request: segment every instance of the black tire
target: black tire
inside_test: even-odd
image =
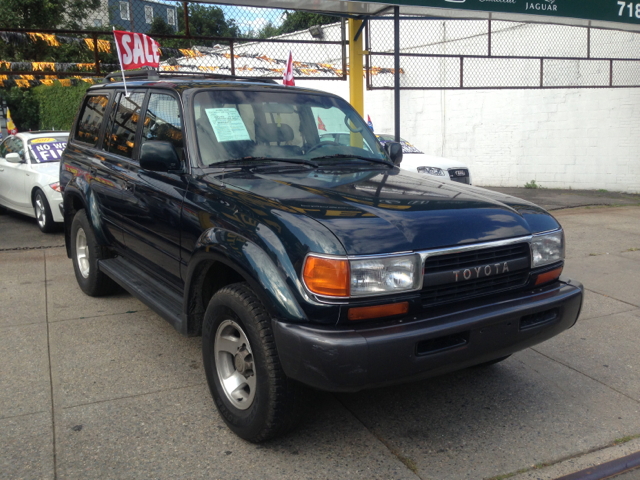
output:
[[[45,194],[41,190],[37,190],[33,198],[33,203],[34,211],[38,226],[43,233],[52,233],[55,229],[55,224],[49,204]]]
[[[7,210],[4,206],[0,206],[0,215],[6,214]]]
[[[510,357],[512,355],[507,355],[502,357],[486,362],[476,365],[472,368],[485,368],[494,365],[503,361]]]
[[[72,222],[70,235],[71,249],[71,256],[77,281],[80,287],[85,294],[96,297],[110,294],[117,290],[117,284],[110,278],[98,269],[98,260],[110,257],[108,250],[104,247],[99,245],[96,240],[93,229],[84,209],[77,211]],[[84,232],[86,243],[86,250],[88,269],[81,267],[77,249],[78,233],[80,229]],[[79,248],[84,249],[84,245]]]
[[[223,287],[211,299],[205,314],[203,326],[203,361],[210,390],[217,408],[228,427],[240,437],[250,442],[259,443],[283,434],[296,426],[300,417],[306,388],[287,377],[281,367],[271,327],[271,318],[254,292],[244,282]],[[252,400],[242,409],[233,404],[221,383],[217,368],[222,368],[223,358],[227,353],[223,351],[218,359],[215,354],[215,339],[219,328],[229,328],[229,322],[241,328],[249,344],[244,350],[249,349],[250,355],[244,358],[250,358],[251,373],[255,375],[255,389]],[[231,369],[236,369],[234,373],[241,373],[236,362]],[[244,361],[240,368],[244,369]]]

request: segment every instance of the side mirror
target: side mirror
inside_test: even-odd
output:
[[[17,153],[8,153],[5,158],[6,161],[10,163],[22,163],[23,161],[19,154]]]
[[[396,167],[401,164],[403,157],[403,153],[401,144],[396,142],[387,142],[384,146],[385,150]]]
[[[140,165],[142,169],[159,172],[165,172],[173,170],[179,170],[181,167],[181,162],[175,149],[172,143],[164,141],[147,141],[141,145],[140,160]]]

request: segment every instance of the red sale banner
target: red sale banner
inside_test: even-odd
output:
[[[150,37],[145,34],[113,30],[114,34],[119,58],[123,70],[137,69],[143,66],[158,67],[160,61],[159,44]]]

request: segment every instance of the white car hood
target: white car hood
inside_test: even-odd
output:
[[[433,167],[440,168],[445,170],[455,168],[468,168],[463,162],[442,157],[424,154],[408,153],[404,153],[400,168],[415,171],[420,166]]]

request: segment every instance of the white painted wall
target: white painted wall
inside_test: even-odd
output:
[[[601,189],[640,194],[640,88],[614,89],[502,90],[436,91],[401,91],[401,135],[426,153],[461,160],[470,166],[475,184],[489,186],[521,186],[532,180],[546,188]],[[365,91],[365,116],[370,115],[376,132],[393,133],[393,91]],[[349,100],[348,82],[297,80],[296,84],[335,93]],[[614,32],[602,42],[609,41],[607,52],[613,54],[622,44],[627,46],[638,39]],[[580,74],[579,69],[564,69],[561,74],[572,77]],[[534,32],[528,28],[522,30],[522,35],[531,36]]]

